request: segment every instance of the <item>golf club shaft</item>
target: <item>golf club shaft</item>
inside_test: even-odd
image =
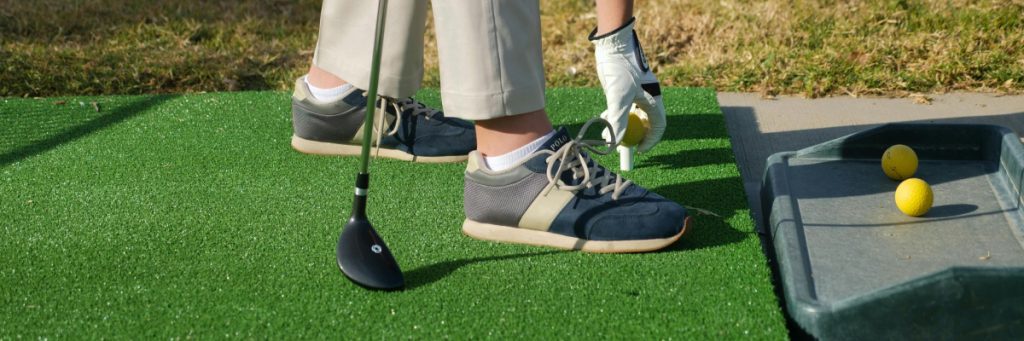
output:
[[[387,0],[379,0],[378,12],[375,31],[371,69],[367,99],[367,107],[363,131],[364,131],[361,154],[361,163],[360,174],[368,174],[368,167],[370,152],[370,145],[372,140],[373,120],[377,104],[377,95],[381,55],[385,25],[385,21],[388,2]]]
[[[377,95],[381,55],[387,6],[387,0],[379,0],[378,14],[375,31],[371,69],[367,99],[367,107],[363,130],[364,134],[362,143],[360,171],[357,176],[354,201],[352,214],[353,218],[366,219],[366,210],[365,212],[369,183],[368,166],[372,139],[373,125],[373,120],[377,105]]]
[[[339,268],[346,277],[355,283],[368,289],[383,290],[397,290],[404,287],[404,279],[401,270],[389,249],[374,229],[366,214],[367,199],[369,184],[368,166],[370,155],[370,144],[372,140],[374,115],[377,107],[377,95],[382,45],[387,7],[387,0],[379,0],[378,15],[376,25],[368,93],[361,158],[361,167],[356,179],[355,194],[351,218],[347,221],[339,237],[336,252],[336,257]]]

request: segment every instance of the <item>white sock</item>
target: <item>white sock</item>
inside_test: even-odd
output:
[[[322,88],[312,85],[308,80],[308,76],[304,76],[304,81],[315,99],[325,102],[331,102],[336,100],[353,88],[353,85],[347,83],[347,84],[332,88]]]
[[[502,171],[510,168],[521,160],[539,149],[546,142],[555,135],[556,131],[552,129],[552,131],[541,137],[513,151],[497,156],[485,156],[484,160],[489,169],[496,171]]]

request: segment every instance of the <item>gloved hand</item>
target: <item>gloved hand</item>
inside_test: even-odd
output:
[[[603,135],[606,141],[617,143],[621,141],[628,123],[628,115],[631,107],[634,103],[647,114],[650,127],[644,138],[637,147],[639,152],[648,151],[659,142],[666,128],[666,115],[661,95],[660,86],[656,77],[649,67],[633,28],[635,17],[622,27],[601,36],[596,36],[596,29],[588,36],[595,46],[595,56],[598,75],[606,96],[607,108],[600,116],[610,123],[617,141],[611,141],[607,128]]]

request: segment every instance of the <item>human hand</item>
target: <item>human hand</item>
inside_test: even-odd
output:
[[[614,132],[615,141],[611,141],[611,135],[607,129],[603,135],[607,141],[617,144],[621,141],[628,123],[628,117],[631,106],[635,103],[646,114],[650,127],[637,148],[638,152],[646,152],[659,142],[667,126],[666,116],[658,81],[648,64],[633,28],[636,19],[632,19],[623,26],[609,33],[595,37],[596,29],[589,37],[595,46],[595,56],[597,67],[597,72],[606,96],[607,108],[601,115],[611,125],[610,129]]]

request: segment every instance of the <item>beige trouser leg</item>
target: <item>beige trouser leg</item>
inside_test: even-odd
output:
[[[325,0],[322,6],[318,42],[312,63],[363,90],[368,89],[374,34],[378,5],[378,1],[360,0]],[[420,87],[423,71],[423,47],[427,3],[421,0],[391,0],[387,9],[378,92],[385,96],[400,98],[412,96]]]
[[[515,115],[538,110],[544,108],[544,74],[541,44],[539,2],[535,0],[433,0],[433,9],[437,30],[442,97],[446,114],[464,119],[479,120]]]
[[[539,0],[433,0],[433,8],[437,29],[442,95],[446,115],[471,120],[480,120],[521,114],[544,108],[544,76],[541,46]],[[325,0],[322,11],[320,33],[314,64],[361,88],[367,88],[377,5],[376,1],[354,0]],[[381,68],[380,93],[394,97],[408,97],[418,89],[422,78],[422,59],[425,0],[397,0],[389,2]]]

